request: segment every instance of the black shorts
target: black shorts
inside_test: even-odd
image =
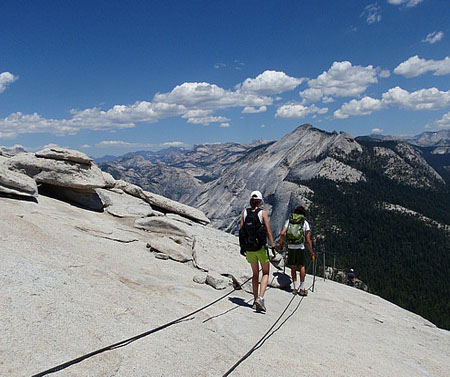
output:
[[[305,266],[306,256],[306,249],[292,249],[288,248],[288,258],[287,265],[290,266],[296,265],[297,266],[301,266],[301,265]]]

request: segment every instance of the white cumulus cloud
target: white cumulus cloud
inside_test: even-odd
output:
[[[329,108],[320,108],[314,105],[309,106],[309,107],[302,104],[294,103],[286,104],[279,107],[277,111],[275,116],[281,118],[291,118],[298,119],[303,118],[309,115],[316,114],[323,114],[327,112]]]
[[[3,72],[1,73],[0,74],[0,93],[1,93],[7,89],[8,85],[12,83],[18,79],[18,77],[14,75],[9,72]]]
[[[381,100],[369,97],[365,97],[360,100],[353,100],[342,105],[341,108],[334,112],[334,117],[340,119],[345,119],[352,115],[368,115],[375,111],[381,110],[390,106],[394,106],[411,110],[419,111],[434,110],[450,106],[450,91],[441,91],[437,88],[421,89],[413,92],[409,92],[397,86],[382,94]]]
[[[201,124],[205,126],[206,126],[212,123],[216,123],[229,121],[230,119],[227,118],[222,116],[205,116],[207,117],[189,118],[187,122],[193,124]]]
[[[444,114],[442,118],[435,123],[441,128],[450,128],[450,112]]]
[[[163,103],[186,107],[186,110],[193,109],[214,110],[232,107],[258,106],[271,105],[273,101],[273,98],[248,92],[226,90],[214,84],[203,82],[187,82],[177,86],[170,92],[154,95],[153,103]]]
[[[424,0],[387,0],[388,3],[394,5],[403,5],[407,7],[414,7],[422,2]]]
[[[173,141],[169,142],[165,142],[160,144],[160,146],[169,147],[180,147],[187,144],[183,143],[185,142],[176,141]]]
[[[450,74],[450,57],[446,57],[442,60],[428,60],[420,58],[416,55],[398,65],[394,70],[394,73],[404,76],[408,78],[415,77],[419,76],[428,72],[433,72],[433,75],[438,76]]]
[[[445,107],[450,105],[450,91],[441,91],[436,88],[422,89],[412,92],[411,93],[397,86],[397,87],[391,89],[382,95],[382,102],[387,105],[394,105],[413,110],[433,110]]]
[[[20,112],[16,112],[9,115],[8,117],[0,119],[0,138],[10,139],[15,137],[19,134],[32,133],[48,133],[60,135],[74,134],[80,130],[73,125],[71,121],[66,120],[46,119],[36,113],[32,114],[24,114]]]
[[[267,107],[265,106],[261,106],[258,108],[247,106],[242,111],[242,113],[252,114],[265,112],[267,111]]]
[[[118,140],[105,140],[96,144],[95,147],[102,148],[106,147],[125,148],[148,148],[156,146],[154,144],[129,142]]]
[[[439,41],[444,37],[444,33],[441,31],[438,32],[436,31],[433,32],[428,34],[427,35],[421,42],[433,44]]]
[[[182,118],[188,119],[191,118],[195,118],[204,117],[210,115],[212,112],[212,110],[204,110],[194,109],[188,111],[182,115]]]
[[[334,62],[328,71],[325,71],[316,78],[308,81],[308,86],[311,88],[299,93],[304,102],[316,102],[323,97],[347,97],[358,96],[366,90],[369,85],[378,82],[377,75],[377,70],[371,65],[366,67],[360,66],[353,66],[351,62],[346,61]]]
[[[378,128],[374,128],[371,130],[371,134],[373,134],[377,135],[382,134],[383,130],[383,129]]]
[[[379,77],[383,78],[387,78],[390,77],[390,71],[388,70],[380,70],[379,75]]]
[[[340,119],[345,119],[352,115],[368,115],[375,111],[379,110],[383,108],[383,103],[379,100],[367,96],[359,100],[354,99],[349,102],[342,105],[342,107],[334,112],[334,117]]]
[[[235,89],[245,92],[263,95],[272,95],[282,93],[288,91],[293,90],[305,80],[304,78],[297,78],[288,76],[283,72],[270,70],[266,70],[255,78],[247,78],[243,83],[236,86]]]
[[[225,123],[221,123],[219,126],[222,128],[226,128],[230,127],[230,123],[228,122],[223,122]]]
[[[299,93],[302,99],[303,99],[302,103],[312,103],[317,102],[321,100],[323,96],[323,93],[321,89],[317,88],[309,88],[304,90]]]

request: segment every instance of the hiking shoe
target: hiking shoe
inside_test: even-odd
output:
[[[261,311],[266,312],[266,308],[265,306],[264,299],[260,297],[258,297],[255,302],[256,306],[256,310],[257,309]]]
[[[256,310],[257,308],[256,300],[255,299],[251,307],[253,310]]]
[[[294,295],[298,294],[298,290],[294,288],[293,290],[292,288],[292,294]]]
[[[304,289],[299,289],[298,292],[299,295],[302,296],[306,296],[308,295],[308,291]]]

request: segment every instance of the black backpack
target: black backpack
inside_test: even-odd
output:
[[[258,214],[262,209],[259,208],[253,211],[249,207],[246,211],[247,215],[244,221],[243,227],[239,230],[239,239],[241,250],[250,251],[257,251],[261,249],[266,243],[266,230],[265,225],[261,223]]]

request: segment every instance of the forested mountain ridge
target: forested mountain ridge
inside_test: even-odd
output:
[[[233,232],[237,231],[239,215],[248,202],[249,193],[258,188],[263,194],[274,234],[278,235],[284,221],[296,205],[303,204],[309,208],[309,220],[312,226],[316,249],[337,253],[337,265],[342,268],[354,267],[359,277],[369,285],[371,291],[429,319],[441,327],[450,328],[450,302],[442,297],[450,297],[448,278],[450,274],[450,236],[444,225],[450,225],[449,174],[449,153],[436,153],[435,147],[420,147],[396,140],[378,140],[371,138],[354,138],[346,133],[326,132],[305,124],[277,141],[241,150],[233,143],[234,151],[226,152],[229,145],[215,146],[221,153],[231,158],[222,160],[210,147],[205,150],[200,146],[193,154],[196,158],[190,167],[189,155],[183,152],[181,168],[173,163],[153,164],[151,168],[161,170],[150,177],[141,170],[140,164],[146,164],[142,156],[120,164],[124,169],[115,171],[115,163],[109,163],[107,170],[114,175],[118,172],[126,175],[126,179],[133,182],[133,173],[162,189],[166,195],[199,208],[210,218],[214,226]],[[209,171],[209,179],[199,179],[203,162],[203,171]],[[159,181],[155,177],[167,177]]]

